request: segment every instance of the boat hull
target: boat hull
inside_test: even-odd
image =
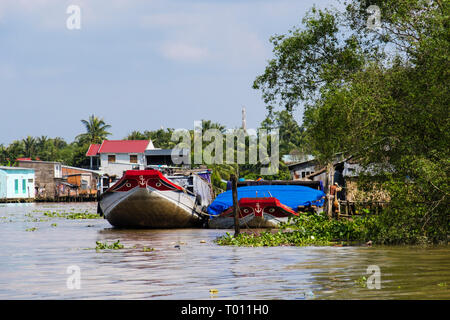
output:
[[[241,198],[239,201],[239,226],[242,228],[277,228],[281,222],[286,222],[290,216],[297,216],[298,214],[290,208],[280,203],[279,200],[273,197],[266,197],[264,198]],[[233,212],[234,208],[230,207],[221,214],[210,219],[208,223],[209,228],[218,229],[227,229],[232,228],[235,226]]]
[[[248,215],[247,217],[241,218],[240,217],[239,222],[240,228],[277,228],[281,222],[287,222],[288,218],[286,217],[282,218],[274,217],[265,213],[263,216]],[[216,217],[209,220],[209,228],[216,229],[229,229],[234,228],[234,218],[230,217]]]
[[[123,178],[101,196],[99,204],[99,208],[101,212],[111,225],[122,228],[180,228],[201,227],[203,222],[202,217],[197,210],[199,209],[196,203],[196,197],[177,185],[168,180],[159,173],[152,172],[146,173],[137,172],[134,176],[132,172],[127,171]]]
[[[192,203],[196,199],[184,199],[180,198],[179,201],[175,201],[155,191],[147,189],[138,189],[124,196],[113,204],[109,209],[107,206],[107,198],[104,202],[102,209],[106,218],[110,224],[116,227],[159,228],[179,228],[200,227],[202,222],[198,214],[194,213]]]

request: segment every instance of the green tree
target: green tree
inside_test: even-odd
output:
[[[164,149],[168,149],[172,148],[175,144],[175,143],[171,141],[172,134],[174,130],[174,129],[170,128],[164,129],[160,129],[152,131],[145,131],[144,134],[146,137],[146,139],[150,139],[154,145],[156,147]]]
[[[23,139],[24,153],[25,156],[30,158],[35,157],[37,146],[38,148],[37,142],[35,138],[31,136],[27,136],[27,138]]]
[[[146,140],[148,139],[147,135],[142,133],[138,131],[133,131],[124,139],[129,140]]]
[[[97,117],[93,115],[91,115],[88,120],[80,120],[86,129],[86,133],[80,134],[76,138],[80,144],[99,144],[108,137],[111,133],[107,131],[111,126],[105,123],[104,120]]]
[[[363,182],[371,183],[375,179],[382,178],[383,186],[391,196],[392,201],[373,226],[373,235],[381,242],[394,242],[447,241],[449,228],[448,210],[450,189],[448,183],[450,169],[449,158],[449,116],[448,112],[449,90],[449,6],[449,1],[399,0],[370,1],[381,9],[381,29],[372,29],[367,27],[369,1],[349,2],[344,11],[312,10],[303,21],[305,26],[290,31],[288,35],[273,38],[275,58],[269,62],[264,74],[255,79],[254,87],[261,90],[267,104],[277,103],[288,112],[296,107],[303,106],[306,144],[321,162],[331,161],[337,152],[355,156],[365,168],[371,169],[371,173],[361,177]]]

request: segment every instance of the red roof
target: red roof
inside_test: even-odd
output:
[[[98,155],[98,151],[101,145],[99,144],[91,144],[86,154],[86,156],[94,156]]]
[[[17,158],[16,161],[32,161],[32,159],[28,157],[29,158]],[[36,161],[40,161],[40,158],[38,157],[35,158]]]
[[[151,141],[149,140],[105,140],[100,147],[97,152],[98,153],[144,153],[148,147]]]

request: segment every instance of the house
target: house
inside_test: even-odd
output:
[[[314,171],[307,175],[299,180],[320,181],[324,188],[325,192],[328,192],[330,185],[336,183],[343,189],[337,193],[338,199],[353,202],[376,202],[380,203],[389,202],[390,199],[388,195],[374,179],[372,186],[370,191],[363,191],[359,184],[359,178],[362,173],[377,177],[377,171],[376,166],[370,166],[366,168],[359,164],[357,159],[351,156],[344,159],[340,153],[333,162],[332,170],[328,171],[326,166],[321,167],[312,160],[300,164],[296,164],[289,167],[292,175],[296,174],[295,170],[302,168],[303,172],[307,170],[312,170],[313,164],[316,164]]]
[[[172,156],[173,149],[163,149],[155,148],[151,140],[106,140],[101,144],[91,144],[85,156],[91,157],[91,169],[97,162],[99,171],[110,177],[121,177],[126,170],[143,169],[148,166],[159,165],[173,165]],[[180,158],[189,155],[187,149],[180,149],[177,154]]]
[[[46,161],[42,161],[23,159],[17,159],[16,161],[20,167],[25,168],[34,169],[35,175],[35,197],[42,199],[53,199],[57,198],[59,185],[63,182],[62,169],[62,165],[60,162]]]
[[[72,191],[75,191],[76,196],[87,197],[96,197],[97,193],[97,188],[100,178],[100,172],[98,171],[62,165],[62,170],[63,182],[60,186],[59,193],[60,197],[62,194],[66,195],[67,190],[67,196],[71,196]]]
[[[18,162],[20,167],[33,169],[35,177],[34,190],[34,195],[37,200],[67,200],[75,198],[78,200],[95,198],[97,194],[97,188],[100,177],[100,172],[93,170],[73,167],[65,165],[59,162],[32,160],[28,158],[20,158],[15,160]]]
[[[34,169],[25,168],[17,167],[8,167],[0,166],[0,202],[9,200],[30,199],[34,199],[35,195],[35,173]]]
[[[309,180],[305,178],[317,170],[318,163],[313,156],[309,155],[305,156],[301,159],[303,160],[288,164],[288,167],[291,174],[292,179],[295,180]]]
[[[146,150],[155,149],[151,140],[105,140],[101,145],[91,145],[85,155],[91,158],[91,164],[96,157],[99,164],[99,170],[108,175],[109,176],[116,176],[121,177],[124,171],[134,169],[142,168],[146,165],[145,152]]]

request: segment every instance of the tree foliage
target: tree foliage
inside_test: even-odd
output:
[[[379,169],[364,177],[361,182],[370,183],[374,173],[384,178],[384,188],[390,192],[392,200],[389,206],[380,217],[379,233],[381,242],[397,242],[402,238],[405,242],[424,241],[447,241],[449,226],[448,208],[449,204],[449,115],[448,111],[449,91],[449,1],[394,0],[366,1],[360,0],[347,3],[344,11],[318,10],[314,9],[305,17],[303,27],[294,29],[286,35],[272,38],[275,58],[270,61],[264,73],[255,80],[254,87],[261,90],[265,101],[272,104],[277,103],[289,113],[297,107],[304,107],[305,143],[311,152],[323,163],[331,161],[337,152],[355,156],[366,168]],[[367,27],[369,5],[376,5],[380,8],[381,26],[376,29]]]

